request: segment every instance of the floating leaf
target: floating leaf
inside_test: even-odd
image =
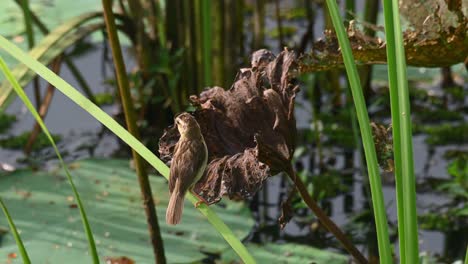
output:
[[[32,260],[38,263],[82,263],[87,251],[86,237],[82,232],[78,209],[74,206],[75,201],[69,196],[67,183],[61,169],[51,172],[33,172],[29,170],[20,170],[10,174],[3,175],[0,179],[0,194],[9,205],[11,214],[21,232],[21,234]],[[146,263],[153,258],[149,237],[135,172],[129,169],[129,161],[123,160],[90,159],[70,164],[76,185],[85,204],[101,259],[125,257],[139,263]],[[176,263],[190,263],[198,261],[206,257],[202,252],[218,254],[229,247],[220,234],[214,231],[201,214],[187,200],[182,223],[176,226],[167,226],[163,220],[160,224],[167,258]],[[212,207],[238,237],[246,237],[254,224],[248,211],[241,203],[227,202],[223,207],[217,206]],[[159,215],[164,216],[169,196],[166,180],[161,177],[150,177]],[[7,259],[8,254],[18,252],[10,234],[3,236],[0,252],[0,260]],[[21,259],[11,259],[11,263],[20,263]],[[0,221],[0,226],[7,225],[3,217]]]
[[[290,243],[286,244],[271,244],[261,245],[249,244],[248,247],[258,262],[259,263],[293,263],[298,264],[305,263],[303,264],[316,263],[339,264],[344,264],[349,263],[349,259],[345,256],[325,250],[314,248],[309,246]],[[236,255],[231,251],[222,255],[222,263],[241,263],[236,261]]]

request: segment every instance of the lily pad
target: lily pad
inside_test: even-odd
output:
[[[87,251],[87,246],[80,219],[79,213],[62,169],[57,169],[53,172],[22,170],[0,176],[0,194],[10,211],[32,260],[36,263],[86,263],[90,261]],[[129,168],[129,161],[122,160],[89,159],[70,164],[71,172],[84,204],[96,241],[98,252],[102,260],[108,257],[126,256],[138,263],[153,263],[154,259],[149,239],[145,217],[141,202],[138,183],[135,172]],[[164,220],[160,221],[166,256],[171,263],[190,263],[197,262],[206,257],[203,252],[218,254],[230,247],[196,209],[190,203],[186,202],[181,225],[167,226]],[[247,236],[254,223],[248,210],[243,204],[229,201],[217,206],[212,206],[218,214],[240,239]],[[159,219],[164,219],[165,211],[169,198],[167,181],[161,177],[153,176],[151,182]],[[3,236],[0,247],[0,263],[21,263],[14,240],[10,234]],[[6,219],[0,218],[0,226],[7,226]],[[18,258],[10,258],[16,254]]]
[[[316,263],[339,264],[344,264],[349,263],[348,257],[330,251],[319,249],[308,246],[291,243],[283,244],[276,244],[268,243],[270,244],[263,245],[249,244],[247,247],[250,253],[252,251],[253,256],[257,261],[259,263],[294,263],[299,264],[304,263]],[[222,263],[239,263],[238,258],[232,250],[222,255]]]

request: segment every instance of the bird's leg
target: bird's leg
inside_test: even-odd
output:
[[[199,200],[195,205],[196,209],[197,208],[202,204],[204,203],[205,204],[208,206],[209,203],[202,197],[199,195],[192,189],[193,190],[190,190],[192,194],[198,198]]]

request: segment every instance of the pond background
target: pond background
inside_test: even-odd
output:
[[[310,178],[317,177],[321,179],[311,184],[315,197],[320,199],[322,207],[327,210],[335,222],[353,235],[353,239],[360,244],[359,249],[369,254],[376,254],[376,239],[371,226],[372,215],[366,216],[369,211],[369,201],[366,191],[367,177],[363,173],[361,151],[354,148],[352,140],[352,122],[341,122],[339,118],[331,122],[324,114],[334,112],[330,91],[324,90],[321,98],[323,105],[321,113],[314,113],[314,106],[310,97],[310,79],[317,78],[313,73],[302,77],[301,91],[296,100],[296,116],[299,135],[296,164],[298,171]],[[95,120],[60,93],[55,93],[45,123],[52,132],[61,137],[59,146],[68,161],[93,157],[128,157],[128,149],[114,136],[105,129]],[[283,176],[279,175],[268,180],[268,184],[249,202],[257,223],[248,239],[254,241],[292,241],[327,248],[340,248],[336,241],[318,225],[314,216],[297,202],[297,216],[281,232],[277,224],[281,201],[285,199],[290,187]],[[415,168],[418,184],[417,198],[419,214],[447,212],[453,198],[450,194],[434,190],[434,179],[451,180],[447,168],[452,160],[443,157],[448,150],[457,150],[465,155],[468,151],[467,137],[462,137],[460,142],[434,146],[426,142],[431,135],[427,133],[417,133],[413,138],[414,146]],[[462,257],[468,241],[468,228],[466,219],[456,219],[458,229],[450,229],[451,222],[439,230],[420,229],[420,249],[434,255],[441,255],[440,261],[449,262]],[[94,93],[113,93],[114,88],[109,80],[114,77],[109,63],[103,61],[106,51],[100,35],[96,34],[85,41],[91,44],[80,56],[73,57],[74,61],[93,89]],[[431,100],[438,102],[448,95],[440,85],[441,78],[440,69],[408,67],[408,77],[412,91],[418,91],[413,98],[413,104],[430,105]],[[461,113],[462,119],[457,121],[445,120],[435,115],[431,121],[415,123],[415,127],[426,125],[438,126],[447,125],[461,126],[466,136],[467,102],[468,83],[466,83],[467,73],[464,65],[454,65],[452,71],[455,81],[462,93],[461,101],[449,100],[447,105],[435,104],[431,110],[443,109]],[[52,148],[36,149],[27,160],[20,149],[0,148],[0,163],[5,168],[18,168],[32,166],[49,167],[57,164]],[[380,99],[385,96],[387,78],[386,65],[375,65],[371,83],[375,94],[370,100],[371,121],[389,126],[389,113]],[[9,107],[6,113],[16,116],[17,120],[7,132],[0,134],[0,140],[20,134],[33,128],[34,120],[17,98]],[[44,2],[50,2],[49,10],[54,10],[45,21],[52,20],[56,23],[84,11],[82,7],[100,9],[94,1],[79,4],[79,10],[72,2],[62,5],[59,1],[37,1],[36,6]],[[384,193],[390,223],[396,223],[396,207],[393,177],[392,173],[383,173]],[[288,38],[288,43],[297,43],[307,27],[305,17],[284,21],[283,26],[297,29]],[[265,30],[269,32],[276,28],[273,3],[267,3]],[[323,35],[323,16],[321,8],[316,14],[315,39]],[[102,106],[107,113],[121,118],[119,103],[113,103]],[[244,27],[245,42],[249,44],[252,38],[248,30],[251,13],[246,11]],[[67,67],[63,64],[60,76],[76,87],[76,83]],[[265,42],[275,54],[279,51],[276,38],[267,34]],[[136,64],[132,52],[124,53],[127,69],[130,73]],[[18,33],[21,27],[1,26],[1,33],[11,35]],[[281,12],[288,13],[298,4],[282,2]],[[18,23],[15,13],[3,14],[3,21]],[[247,66],[248,51],[246,53],[239,66]],[[346,80],[340,76],[343,95],[346,88]],[[357,10],[362,10],[364,1],[356,1]],[[412,107],[415,119],[422,110]],[[32,89],[30,84],[25,90],[32,99]],[[338,115],[349,112],[346,108],[333,113]],[[5,10],[14,8],[2,2]],[[337,139],[337,142],[327,142],[328,138]],[[162,129],[170,124],[160,124]],[[233,81],[234,75],[226,78]],[[396,243],[395,250],[398,255],[398,248]],[[440,206],[437,211],[431,210]],[[314,115],[321,119],[313,119]]]

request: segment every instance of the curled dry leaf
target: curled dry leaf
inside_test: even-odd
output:
[[[296,70],[296,56],[293,52],[285,50],[276,57],[270,52],[266,50],[259,50],[252,55],[251,68],[245,68],[240,70],[232,87],[228,90],[216,87],[206,90],[199,95],[190,98],[197,110],[193,113],[199,124],[208,148],[209,156],[208,164],[203,177],[195,186],[194,191],[211,204],[218,202],[226,194],[232,199],[244,199],[253,195],[262,185],[267,178],[289,168],[295,147],[296,124],[294,116],[294,99],[299,87],[295,84],[294,77]],[[169,127],[160,140],[159,151],[162,159],[167,162],[172,158],[174,147],[180,135],[175,127]]]

